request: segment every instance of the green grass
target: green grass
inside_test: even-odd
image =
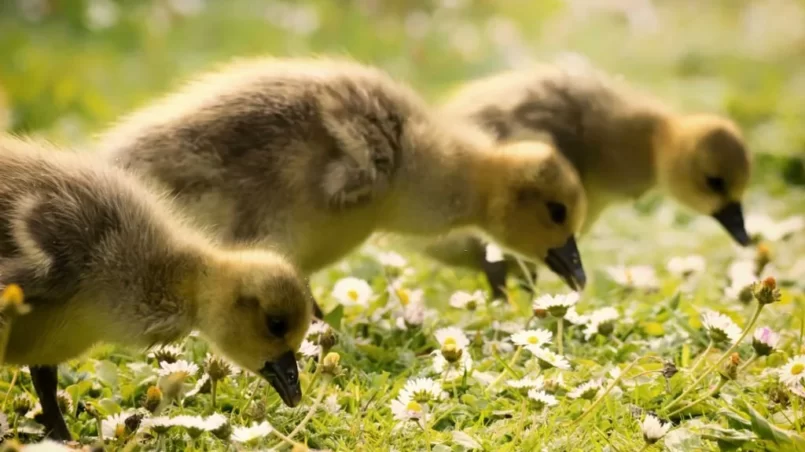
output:
[[[654,193],[636,203],[612,207],[580,245],[591,282],[576,307],[581,314],[612,306],[620,314],[610,335],[584,338],[583,328],[565,324],[562,349],[572,368],[541,370],[529,351],[492,353],[490,343],[510,336],[498,328],[506,322],[556,331],[556,318],[531,319],[531,298],[512,283],[510,303],[485,303],[473,312],[448,306],[454,291],[487,290],[482,275],[437,265],[410,250],[396,249],[408,259],[405,271],[382,268],[368,246],[315,276],[313,288],[339,333],[333,351],[340,355],[338,376],[325,376],[314,359],[303,358],[305,399],[299,408],[287,409],[267,383],[241,373],[219,382],[215,407],[208,391],[167,404],[161,415],[225,415],[233,428],[266,420],[283,436],[296,430],[320,397],[325,401],[292,438],[318,450],[460,450],[472,442],[481,450],[510,451],[530,450],[637,451],[645,447],[640,425],[645,411],[654,411],[666,420],[672,399],[689,389],[684,402],[696,401],[720,380],[716,372],[695,388],[691,383],[727,349],[717,345],[694,373],[690,370],[709,343],[700,318],[705,309],[720,311],[745,328],[758,304],[737,301],[724,294],[729,266],[737,260],[755,260],[755,249],[738,250],[713,219],[694,217]],[[462,81],[525,59],[545,59],[567,49],[581,52],[603,68],[618,73],[684,109],[720,111],[739,121],[757,158],[746,211],[778,219],[804,214],[805,48],[800,22],[789,24],[805,7],[803,1],[759,2],[655,2],[661,27],[654,33],[630,28],[622,15],[591,10],[589,18],[574,17],[561,2],[480,2],[438,11],[431,2],[350,2],[304,1],[317,15],[317,27],[308,34],[298,34],[267,19],[267,4],[273,5],[272,19],[289,13],[277,4],[249,0],[210,2],[197,14],[183,15],[166,9],[170,2],[143,0],[122,2],[50,2],[54,12],[34,22],[23,17],[14,1],[0,5],[0,93],[0,116],[10,131],[44,135],[58,143],[80,145],[120,115],[179,82],[183,77],[233,56],[272,54],[347,53],[385,68],[436,100]],[[674,428],[650,450],[804,450],[805,400],[778,382],[777,373],[792,357],[802,354],[805,323],[805,231],[771,241],[772,229],[764,229],[772,260],[765,272],[777,278],[783,299],[762,309],[758,323],[782,334],[779,351],[754,361],[712,396],[674,418]],[[161,387],[166,398],[171,386],[157,376],[158,363],[137,350],[105,345],[97,347],[85,358],[62,365],[60,386],[73,398],[73,409],[66,417],[73,434],[87,444],[98,439],[98,419],[144,407],[149,386]],[[442,383],[448,397],[430,406],[424,427],[402,426],[393,417],[390,405],[410,378],[441,377],[433,372],[431,352],[440,349],[433,332],[448,325],[463,328],[470,340],[471,372],[453,383]],[[245,446],[205,433],[193,440],[183,428],[176,427],[159,437],[146,430],[106,440],[112,450],[138,444],[150,450],[292,447],[273,434]],[[11,427],[6,434],[27,442],[40,441],[38,423],[13,409],[34,393],[28,373],[21,371],[12,387],[15,368],[0,369],[0,396]],[[401,330],[395,326],[402,307],[387,289],[400,272],[398,283],[407,291],[422,290],[427,309],[423,325]],[[607,277],[607,267],[621,264],[650,266],[658,273],[656,291],[624,289]],[[563,384],[550,387],[559,404],[543,410],[523,392],[507,388],[508,379],[539,374],[553,383],[561,376]],[[367,308],[341,307],[331,292],[337,280],[350,276],[366,280],[375,292]],[[578,385],[601,377],[609,385],[614,367],[624,371],[624,378],[601,400],[576,400],[567,394]],[[707,268],[690,281],[670,274],[665,267],[672,256],[703,255]],[[100,30],[87,27],[86,12],[89,5],[118,5],[117,22]],[[202,366],[208,346],[192,336],[181,344],[181,358]],[[543,269],[538,285],[539,294],[565,293],[562,282]],[[419,18],[433,16],[420,39],[409,34]],[[749,338],[735,349],[743,363],[753,356]],[[679,372],[667,380],[662,374],[663,362],[673,362]],[[203,377],[203,370],[183,382],[190,389]],[[299,23],[310,23],[309,12],[296,13]],[[377,237],[371,246],[390,247],[385,238]],[[751,22],[749,12],[768,18]],[[546,348],[556,352],[556,337]]]

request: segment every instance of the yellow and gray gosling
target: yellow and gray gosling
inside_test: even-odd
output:
[[[0,209],[0,285],[15,283],[21,287],[32,312],[14,319],[5,356],[8,363],[30,366],[33,382],[42,406],[45,426],[51,438],[70,439],[70,433],[56,403],[57,364],[79,356],[96,343],[108,341],[142,348],[175,341],[196,328],[214,347],[239,365],[269,380],[287,406],[294,406],[302,399],[295,356],[311,320],[312,298],[295,267],[280,255],[266,251],[225,250],[182,223],[178,216],[170,212],[165,200],[149,191],[126,172],[95,161],[98,157],[57,150],[44,144],[0,136]]]
[[[617,81],[590,66],[580,68],[563,65],[539,65],[531,68],[498,74],[465,84],[442,105],[441,112],[448,118],[469,121],[491,135],[500,143],[523,140],[547,141],[554,144],[572,163],[579,173],[587,196],[588,210],[583,232],[587,231],[605,208],[615,202],[638,198],[656,185],[693,211],[713,216],[738,243],[745,246],[750,242],[744,224],[741,201],[750,177],[750,157],[738,128],[727,119],[711,114],[684,114],[673,111],[664,104]],[[476,256],[482,256],[483,243],[465,236],[455,236],[442,241],[430,244],[428,254],[438,258],[474,249]],[[485,265],[482,257],[473,260],[475,268]]]
[[[275,244],[308,274],[341,258],[376,231],[433,237],[464,228],[490,237],[509,250],[535,260],[546,260],[574,288],[582,288],[586,279],[574,237],[583,220],[587,205],[579,179],[569,162],[550,145],[542,143],[510,144],[505,152],[489,152],[496,143],[474,126],[439,119],[411,89],[375,68],[346,60],[259,58],[237,62],[200,77],[172,94],[126,117],[100,138],[99,149],[108,160],[171,192],[191,217],[215,231],[223,241]]]

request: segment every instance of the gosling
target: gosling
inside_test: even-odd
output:
[[[45,426],[50,437],[67,441],[71,436],[56,402],[57,364],[81,355],[97,342],[108,342],[144,347],[175,341],[196,328],[217,350],[239,365],[266,378],[288,406],[296,406],[302,398],[295,356],[311,320],[312,298],[294,265],[274,252],[224,250],[185,224],[169,208],[163,199],[147,190],[124,171],[91,160],[88,156],[58,150],[42,143],[0,136],[0,203],[3,213],[0,223],[0,285],[19,284],[32,311],[13,320],[5,356],[8,363],[30,366],[33,382],[42,407]]]
[[[745,228],[741,201],[750,177],[750,157],[738,127],[727,119],[711,114],[686,114],[675,112],[665,105],[588,65],[582,68],[561,65],[543,65],[499,74],[471,82],[462,87],[442,105],[441,112],[450,118],[470,121],[500,142],[515,140],[538,140],[553,143],[572,163],[579,173],[587,196],[587,213],[582,233],[586,233],[605,208],[615,202],[637,198],[657,186],[692,210],[715,218],[739,245],[746,246],[750,240]],[[475,268],[488,266],[483,257],[483,244],[463,236],[455,236],[444,241],[429,244],[425,252],[438,259],[444,260],[470,249]],[[509,260],[503,267],[520,269]],[[487,275],[500,284],[500,272],[495,276]]]
[[[131,115],[100,137],[99,149],[108,160],[171,192],[189,215],[213,230],[224,242],[275,244],[308,274],[336,261],[377,231],[432,237],[462,228],[490,237],[512,252],[537,260],[545,260],[572,288],[583,288],[586,279],[574,236],[583,221],[587,203],[579,178],[569,162],[548,143],[509,144],[506,152],[488,152],[496,143],[472,125],[440,120],[410,88],[378,69],[343,59],[281,59],[265,58],[238,61],[205,75],[176,92]]]

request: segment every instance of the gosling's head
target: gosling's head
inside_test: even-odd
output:
[[[676,120],[672,127],[672,145],[665,154],[658,157],[659,166],[658,176],[661,184],[680,202],[700,213],[713,216],[729,233],[735,241],[744,246],[751,242],[745,228],[741,201],[749,181],[751,166],[750,158],[739,129],[728,120],[713,115],[689,115]]]
[[[274,387],[286,405],[295,407],[302,397],[295,354],[301,344],[311,321],[313,299],[304,281],[295,268],[283,258],[270,252],[249,251],[228,253],[219,257],[203,274],[199,297],[202,304],[199,308],[200,332],[222,353],[242,367],[262,376]]]
[[[535,141],[523,141],[501,145],[505,148],[493,153],[495,161],[481,171],[491,188],[488,194],[486,210],[486,232],[504,247],[527,258],[542,260],[574,290],[584,289],[586,277],[574,235],[580,230],[586,214],[586,197],[577,172],[568,161],[551,145]],[[492,166],[499,168],[498,172]]]

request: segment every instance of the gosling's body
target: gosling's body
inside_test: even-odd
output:
[[[606,207],[616,202],[638,198],[657,185],[686,206],[702,214],[715,215],[725,209],[731,214],[725,226],[738,243],[746,244],[747,239],[739,206],[750,173],[750,160],[738,128],[729,121],[714,115],[688,115],[677,113],[663,103],[616,80],[591,67],[573,67],[561,65],[541,65],[531,68],[498,74],[466,84],[444,103],[441,110],[447,117],[472,122],[499,142],[534,140],[552,142],[572,163],[579,173],[586,193],[588,206],[583,232],[587,232]],[[443,260],[453,260],[455,254],[474,249],[474,257],[462,260],[478,268],[480,244],[467,245],[467,235],[457,235],[447,240],[430,244],[429,254]],[[708,178],[720,179],[724,182],[722,191],[708,186]]]
[[[461,124],[439,121],[413,91],[377,69],[347,61],[324,59],[255,59],[232,64],[203,77],[150,106],[133,114],[100,138],[100,149],[109,160],[170,191],[191,216],[227,242],[276,246],[291,257],[308,274],[342,257],[376,231],[433,236],[464,228],[492,236],[506,247],[536,260],[544,259],[548,250],[566,244],[584,217],[584,198],[578,180],[568,162],[547,145],[522,146],[510,153],[485,152],[494,143],[489,137]],[[544,205],[552,200],[567,208],[560,224],[553,224]],[[517,202],[517,189],[531,190]]]
[[[285,360],[290,356],[295,376],[296,368],[294,357],[311,319],[311,297],[295,267],[277,253],[225,251],[185,224],[169,209],[165,199],[147,190],[129,174],[99,162],[90,155],[55,150],[43,144],[0,136],[0,166],[5,170],[0,185],[0,285],[16,284],[21,287],[32,312],[14,319],[5,356],[8,363],[32,366],[32,374],[47,370],[49,388],[42,389],[35,375],[34,381],[55,436],[65,439],[70,437],[58,412],[54,413],[56,364],[77,357],[98,342],[114,342],[137,348],[172,342],[196,328],[217,349],[245,368],[260,374],[268,364]],[[299,402],[281,391],[290,388],[277,388],[285,401]],[[285,324],[280,332],[270,324],[277,319]]]

